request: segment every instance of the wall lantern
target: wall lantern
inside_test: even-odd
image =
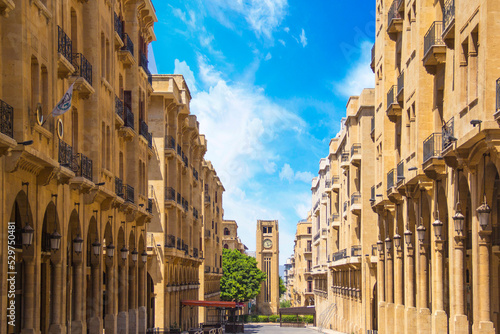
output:
[[[106,248],[106,252],[109,258],[113,258],[114,254],[115,247],[112,243],[111,241],[110,243]]]
[[[27,223],[21,232],[22,234],[22,245],[27,248],[33,244],[34,229]]]
[[[123,246],[120,251],[121,252],[121,256],[122,260],[126,260],[126,259],[128,255],[129,250],[124,246]]]
[[[148,255],[146,251],[143,251],[141,254],[141,258],[143,263],[146,263],[147,261],[147,257]]]
[[[423,225],[420,225],[417,229],[417,234],[418,240],[422,243],[423,243],[425,239],[425,235],[426,229]]]
[[[461,211],[457,209],[456,213],[455,214],[452,218],[454,222],[454,226],[455,230],[459,235],[463,235],[464,229],[464,222],[465,218]]]
[[[439,220],[438,216],[437,218],[433,223],[434,230],[435,236],[437,239],[441,240],[442,238],[442,236],[443,222]]]
[[[131,252],[131,255],[133,262],[136,262],[138,258],[138,252],[136,248]]]
[[[55,229],[53,233],[50,236],[50,241],[51,249],[52,251],[56,251],[60,249],[61,239],[61,234]]]
[[[411,245],[412,233],[408,228],[404,233],[405,242],[407,246],[410,246]]]
[[[397,235],[394,235],[393,240],[394,238],[394,244],[395,248],[399,250],[401,246],[401,236],[399,234],[395,234]]]
[[[82,253],[83,240],[80,235],[81,234],[77,234],[77,235],[73,241],[73,246],[75,253],[79,254]]]
[[[489,156],[489,153],[483,155],[483,202],[476,210],[478,214],[479,222],[480,226],[484,229],[489,225],[489,221],[491,210],[491,209],[487,203],[485,187],[486,175],[485,168],[486,170],[486,164],[485,162],[486,156]]]
[[[377,243],[378,251],[380,253],[384,252],[383,251],[383,243],[380,239]]]
[[[93,253],[96,257],[97,256],[100,254],[101,245],[102,244],[98,242],[97,236],[95,240],[92,244]]]
[[[392,247],[392,241],[388,236],[385,240],[387,252],[390,252]]]

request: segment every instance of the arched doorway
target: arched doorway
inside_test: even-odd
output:
[[[102,246],[100,241],[96,215],[90,219],[87,234],[85,239],[86,249],[86,264],[87,268],[86,281],[86,311],[87,331],[92,334],[98,334],[101,326],[100,311],[101,290],[100,263],[100,255]],[[97,249],[92,246],[99,244]]]
[[[82,272],[83,268],[81,247],[83,242],[79,218],[79,214],[77,210],[73,210],[71,214],[68,226],[66,248],[67,257],[66,258],[66,278],[67,282],[66,303],[66,322],[68,325],[68,333],[81,331],[82,323],[82,294],[83,290],[82,285]],[[75,249],[75,242],[79,244],[78,249]]]

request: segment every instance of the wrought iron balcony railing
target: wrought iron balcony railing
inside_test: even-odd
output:
[[[71,40],[60,26],[58,26],[58,53],[59,53],[65,57],[71,64],[72,62],[72,55],[73,57],[72,48],[72,42]]]
[[[182,248],[182,246],[181,241],[182,243],[184,242],[180,240],[182,239],[178,237],[177,238],[177,243],[176,247],[177,246],[176,248],[179,250],[183,249]]]
[[[387,190],[389,190],[394,187],[394,182],[395,170],[393,167],[387,174]]]
[[[340,215],[338,214],[332,214],[332,219],[334,222],[339,220],[340,219]]]
[[[349,206],[349,201],[345,201],[343,205],[343,212],[346,212]]]
[[[350,153],[342,153],[341,158],[341,162],[349,162],[350,155],[348,154]]]
[[[177,144],[177,154],[180,156],[182,156],[182,149],[180,145],[181,144]]]
[[[148,203],[146,211],[151,214],[152,214],[153,210],[153,200],[152,198],[148,198]]]
[[[59,161],[60,165],[65,167],[73,171],[76,171],[77,167],[73,152],[73,147],[68,144],[62,140],[60,138],[59,142],[58,163]]]
[[[453,142],[457,140],[454,136],[454,118],[452,117],[442,128],[442,142],[443,142],[442,146],[442,150],[446,150]]]
[[[500,77],[496,82],[496,112],[500,112]]]
[[[148,126],[147,124],[144,120],[140,120],[139,125],[139,134],[145,138],[148,142],[149,144],[151,134],[150,134],[148,130]]]
[[[175,189],[171,187],[167,187],[165,190],[165,200],[174,201],[176,200],[176,193]]]
[[[124,117],[125,115],[124,123],[125,127],[130,127],[128,128],[134,129],[134,115],[131,110],[130,106],[124,104]]]
[[[193,176],[198,182],[199,178],[199,174],[197,170],[193,167]]]
[[[76,174],[79,176],[83,177],[92,182],[93,180],[93,161],[82,153],[77,153],[76,156],[77,162],[77,166],[78,170]]]
[[[135,203],[134,190],[135,189],[131,186],[127,184],[125,185],[124,186],[124,192],[125,196],[124,200],[127,202],[131,203]]]
[[[443,22],[441,21],[434,21],[424,37],[424,57],[430,51],[433,46],[441,45],[445,45],[445,44],[442,38],[443,28]]]
[[[376,194],[375,196],[376,190],[375,186],[372,186],[371,189],[371,194],[370,201],[373,202],[376,200]]]
[[[388,26],[391,26],[393,20],[398,19],[402,19],[402,18],[398,10],[398,4],[397,0],[394,0],[394,1],[391,5],[388,12]]]
[[[347,257],[347,250],[345,249],[342,250],[332,254],[332,262],[334,262],[338,261]]]
[[[372,117],[371,120],[371,133],[373,133],[375,129],[375,117]]]
[[[123,121],[124,119],[124,105],[122,100],[117,96],[115,96],[115,112]]]
[[[339,184],[340,180],[340,177],[338,176],[332,176],[331,180],[332,184],[332,185],[337,184]]]
[[[387,94],[387,108],[391,107],[391,105],[396,104],[397,104],[396,96],[397,86],[395,85],[393,85],[389,90]]]
[[[134,45],[132,41],[127,33],[123,33],[123,38],[124,44],[121,50],[130,52],[133,57],[134,55]]]
[[[80,53],[73,53],[73,59],[72,63],[75,68],[74,76],[82,77],[84,79],[92,86],[92,66],[88,60]]]
[[[148,78],[150,74],[151,74],[148,67],[148,59],[146,55],[142,52],[140,52],[139,63],[140,67],[141,66],[148,76]]]
[[[429,160],[434,157],[439,158],[437,157],[441,157],[442,145],[443,144],[442,137],[442,133],[433,133],[423,141],[423,163],[427,162]]]
[[[357,246],[352,246],[351,249],[351,257],[357,257],[361,256],[361,250],[362,250],[360,245],[355,245]]]
[[[353,155],[358,154],[361,152],[361,145],[362,144],[356,143],[351,146],[351,156],[355,156]]]
[[[175,248],[176,243],[175,241],[175,237],[176,236],[168,234],[170,235],[167,235],[166,242],[165,246],[168,248]]]
[[[13,138],[13,116],[14,110],[12,106],[2,100],[0,100],[0,132],[12,138]]]
[[[197,219],[199,218],[199,214],[197,209],[193,207],[193,216],[196,220]]]
[[[176,145],[175,140],[173,136],[167,135],[165,138],[165,148],[168,149],[173,149],[175,150]]]
[[[123,39],[123,22],[120,18],[116,12],[114,14],[114,28],[116,33]]]
[[[198,258],[199,257],[198,248],[193,248],[193,256],[194,258]]]
[[[455,19],[455,0],[447,0],[445,4],[443,10],[443,19],[444,29],[447,30]]]
[[[404,160],[401,160],[397,165],[397,183],[404,180],[405,179],[404,170]]]
[[[182,198],[180,193],[178,192],[177,191],[177,196],[176,196],[177,198],[176,199],[178,204],[182,204],[182,200],[181,200]]]
[[[398,76],[397,83],[397,95],[398,95],[403,91],[404,87],[404,72],[400,72],[402,73]]]
[[[320,232],[319,232],[314,236],[313,240],[314,242],[317,241],[320,237]]]
[[[115,192],[118,197],[124,198],[123,187],[123,182],[121,178],[115,177]]]
[[[360,204],[361,202],[361,194],[360,192],[356,192],[351,195],[351,205]]]

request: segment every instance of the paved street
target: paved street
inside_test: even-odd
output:
[[[245,333],[256,334],[277,334],[281,333],[300,334],[322,334],[320,333],[329,334],[342,334],[342,333],[334,331],[329,330],[319,331],[314,327],[303,328],[283,327],[278,326],[280,325],[272,324],[245,324]]]

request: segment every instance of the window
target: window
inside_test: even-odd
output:
[[[272,233],[272,227],[270,226],[264,226],[263,229],[263,233]]]
[[[230,232],[228,228],[226,228],[228,227],[224,228],[224,235],[228,235],[226,236],[230,235]]]
[[[307,227],[307,234],[311,234],[312,232],[312,228],[311,227]]]

